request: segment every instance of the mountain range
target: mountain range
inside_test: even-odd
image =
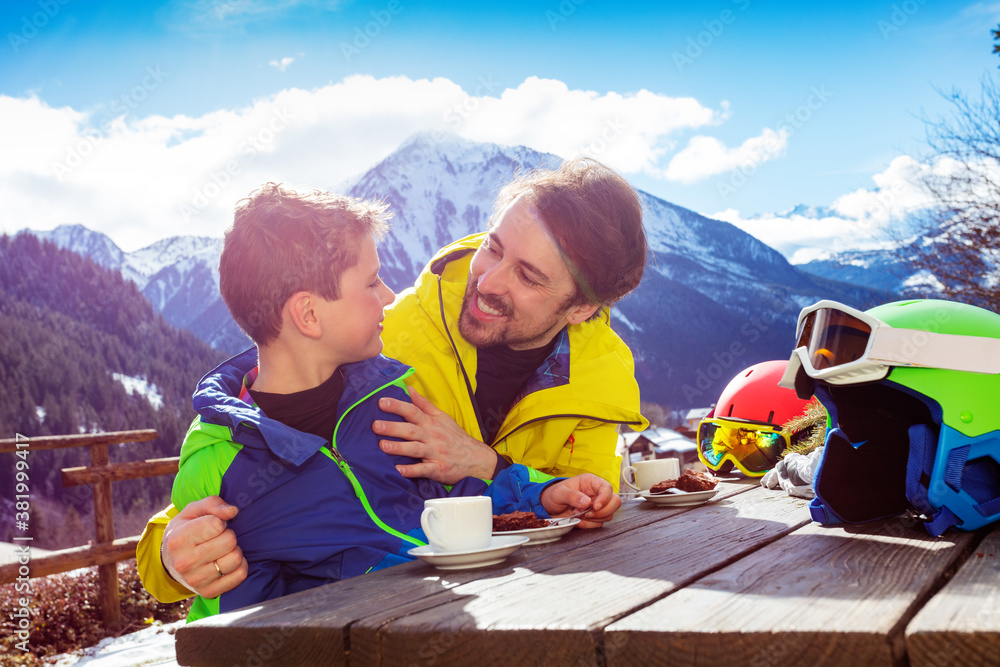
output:
[[[815,275],[868,287],[880,296],[880,302],[886,302],[898,297],[919,298],[936,294],[940,285],[934,276],[925,271],[915,271],[904,258],[917,254],[916,246],[927,241],[922,236],[893,248],[872,250],[846,251],[834,254],[827,258],[814,260],[799,267]]]
[[[790,264],[780,253],[729,223],[714,220],[641,191],[650,255],[642,285],[613,309],[612,324],[632,348],[644,400],[679,409],[712,405],[728,381],[741,370],[759,361],[788,358],[797,313],[804,306],[826,297],[864,309],[885,301],[889,288],[871,287],[870,277],[850,274],[850,261],[828,260],[813,273]],[[497,190],[519,170],[557,166],[562,159],[527,148],[474,142],[438,133],[417,133],[371,169],[336,189],[355,197],[385,199],[395,213],[390,234],[380,247],[384,281],[397,292],[411,285],[418,272],[437,249],[458,238],[485,229]],[[217,349],[231,354],[250,344],[232,321],[219,295],[217,265],[222,239],[192,236],[167,238],[129,254],[121,251],[108,237],[78,225],[66,225],[48,232],[29,232],[85,255],[131,279],[168,323],[187,329]],[[891,262],[886,257],[884,274],[891,275]]]
[[[190,397],[197,380],[224,357],[186,330],[171,326],[131,280],[125,280],[121,271],[103,268],[87,257],[23,233],[14,237],[0,236],[0,430],[29,437],[155,428],[160,436],[155,440],[112,447],[109,454],[112,463],[175,456],[194,414]],[[88,486],[64,488],[60,469],[88,464],[89,456],[86,446],[49,450],[31,450],[31,519],[37,547],[49,549],[79,545],[81,538],[80,518],[91,512],[93,490]],[[171,479],[161,477],[116,481],[113,495],[116,535],[123,537],[139,531],[154,507],[161,507],[169,496]],[[15,476],[0,474],[0,541],[9,541],[14,525]],[[84,234],[94,251],[114,256],[116,248]]]

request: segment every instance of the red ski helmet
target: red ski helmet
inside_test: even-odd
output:
[[[734,377],[722,392],[714,410],[713,417],[734,418],[780,426],[792,419],[801,415],[809,401],[798,398],[794,390],[778,386],[788,364],[787,360],[761,362],[742,371]]]
[[[698,424],[698,457],[709,469],[727,471],[734,465],[747,476],[761,476],[774,466],[791,443],[790,434],[782,431],[782,425],[790,420],[803,414],[811,399],[800,399],[795,391],[778,385],[788,364],[787,359],[758,363],[738,373],[724,389],[712,413]]]

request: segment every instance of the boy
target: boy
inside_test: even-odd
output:
[[[230,524],[249,566],[245,582],[214,599],[196,598],[188,618],[193,620],[411,560],[406,551],[425,542],[418,522],[424,499],[449,495],[490,495],[496,513],[522,510],[545,516],[592,508],[609,517],[621,503],[608,482],[591,475],[537,483],[538,474],[518,464],[507,469],[490,484],[468,477],[450,489],[427,479],[405,479],[394,466],[414,461],[382,452],[371,426],[373,419],[400,420],[376,407],[380,397],[407,400],[404,380],[413,370],[380,354],[383,310],[395,297],[380,279],[376,240],[386,232],[387,206],[323,192],[297,193],[270,182],[239,203],[220,258],[220,290],[230,313],[257,346],[227,361],[204,377],[193,397],[198,417],[186,435],[171,498],[178,510],[205,496],[218,495],[240,510]],[[218,560],[213,564],[220,577],[228,574]]]

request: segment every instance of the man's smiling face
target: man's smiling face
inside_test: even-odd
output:
[[[597,305],[577,303],[577,289],[572,277],[537,211],[522,196],[509,206],[475,253],[459,320],[460,334],[475,347],[506,345],[516,350],[537,348],[548,344],[565,325],[582,322],[597,309]]]

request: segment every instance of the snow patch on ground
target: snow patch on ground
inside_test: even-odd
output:
[[[115,638],[106,638],[96,645],[80,652],[58,656],[53,667],[131,667],[150,666],[177,667],[174,632],[186,622],[182,620],[164,625],[157,625]]]

